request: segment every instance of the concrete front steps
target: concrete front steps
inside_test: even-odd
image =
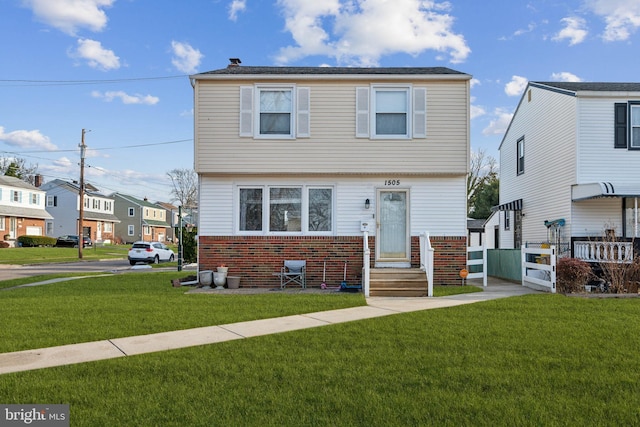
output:
[[[372,268],[370,271],[370,285],[369,292],[370,296],[386,296],[409,297],[420,297],[427,296],[428,290],[428,285],[425,272],[417,268]]]

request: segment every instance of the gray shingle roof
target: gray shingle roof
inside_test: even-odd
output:
[[[43,191],[38,188],[18,178],[13,177],[4,175],[0,175],[0,185],[4,185],[31,190],[36,190]]]
[[[640,83],[626,82],[550,82],[532,81],[531,84],[542,85],[565,90],[574,92],[583,91],[630,92],[640,92]]]
[[[201,73],[196,75],[288,75],[392,75],[464,75],[465,73],[445,67],[373,67],[369,68],[357,67],[285,67],[263,66],[230,66],[225,68]]]

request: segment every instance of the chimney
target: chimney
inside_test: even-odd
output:
[[[229,58],[230,63],[228,67],[236,67],[240,66],[241,62],[240,58]]]
[[[34,186],[39,188],[43,183],[43,176],[40,174],[36,174],[34,178]]]

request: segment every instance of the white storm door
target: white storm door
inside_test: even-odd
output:
[[[395,190],[379,190],[378,194],[376,230],[376,265],[385,263],[400,264],[410,264],[410,242],[408,194],[408,190],[397,189]]]

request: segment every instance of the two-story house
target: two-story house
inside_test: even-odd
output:
[[[161,207],[165,210],[165,214],[166,222],[171,226],[167,229],[166,240],[170,242],[176,242],[175,230],[179,223],[179,208],[171,203],[159,201],[155,204]]]
[[[117,241],[121,243],[132,243],[136,241],[157,241],[162,242],[166,241],[168,230],[172,227],[167,221],[166,211],[162,206],[149,202],[146,198],[139,199],[130,195],[119,193],[113,193],[112,196],[115,200],[115,213],[120,221],[115,233]]]
[[[46,191],[46,209],[53,218],[47,222],[46,236],[54,237],[65,235],[77,235],[80,210],[79,183],[56,179],[42,185],[42,189]],[[120,222],[114,214],[114,199],[101,193],[96,187],[87,183],[84,190],[83,207],[83,231],[81,235],[89,237],[94,241],[100,243],[113,243],[115,225]]]
[[[420,266],[419,234],[429,232],[435,252],[435,284],[459,283],[459,272],[466,264],[466,179],[469,163],[469,75],[447,68],[370,68],[241,66],[236,58],[225,68],[191,76],[195,103],[195,169],[199,177],[199,268],[210,269],[227,263],[230,273],[243,275],[243,286],[273,286],[279,280],[272,275],[286,259],[306,259],[308,285],[321,284],[325,264],[328,283],[360,282],[363,265],[363,230],[368,230],[373,267],[415,268]]]
[[[500,146],[500,248],[519,248],[521,244],[536,242],[549,242],[560,246],[560,251],[565,254],[575,254],[575,249],[586,242],[599,239],[606,235],[623,239],[638,237],[638,199],[640,192],[640,83],[529,82]]]
[[[44,235],[45,229],[45,221],[49,220],[53,217],[45,211],[45,192],[41,189],[17,178],[8,176],[0,176],[0,237],[4,240],[14,240],[23,235]],[[40,182],[40,176],[35,182]]]

